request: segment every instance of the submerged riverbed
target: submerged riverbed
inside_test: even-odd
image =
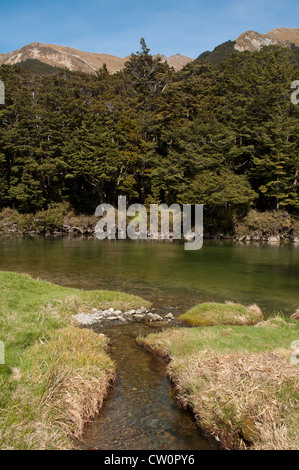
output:
[[[135,294],[151,302],[157,313],[171,312],[175,317],[197,303],[208,301],[224,302],[228,300],[245,304],[257,303],[267,315],[281,312],[292,315],[299,305],[299,247],[291,244],[281,245],[256,244],[242,245],[230,242],[206,241],[200,251],[185,251],[182,243],[107,241],[101,242],[95,238],[8,237],[0,239],[0,262],[1,270],[21,272],[65,286],[87,290],[98,289],[114,290]],[[213,448],[197,428],[190,414],[179,408],[175,400],[174,391],[166,376],[165,365],[135,342],[136,336],[149,334],[155,326],[142,323],[125,324],[119,326],[107,327],[93,327],[99,333],[105,333],[111,340],[111,355],[115,362],[117,375],[115,386],[111,391],[98,418],[87,426],[83,438],[78,447],[83,449],[130,450],[134,449],[155,450],[195,450]]]
[[[139,335],[146,335],[153,331],[152,327],[139,323],[133,323],[128,325],[115,326],[105,329],[94,326],[93,330],[101,333],[105,332],[111,340],[110,355],[115,362],[117,376],[115,385],[98,417],[86,427],[82,442],[78,443],[78,448],[82,450],[204,450],[218,448],[206,440],[197,427],[189,413],[179,408],[175,401],[175,392],[166,375],[165,364],[136,343],[135,338]]]

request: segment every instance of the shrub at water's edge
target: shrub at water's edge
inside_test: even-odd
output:
[[[168,359],[168,374],[176,387],[178,400],[185,407],[192,410],[198,426],[212,436],[216,436],[224,447],[242,449],[288,450],[298,449],[299,393],[298,366],[290,360],[292,354],[291,343],[299,337],[299,322],[276,317],[261,322],[254,326],[215,326],[190,328],[168,329],[160,333],[137,339],[138,343],[154,353]]]
[[[114,365],[107,354],[107,338],[99,335],[88,329],[82,329],[72,325],[72,315],[98,307],[123,309],[136,308],[149,303],[137,297],[119,292],[101,291],[87,291],[65,288],[47,282],[35,280],[29,276],[10,272],[0,272],[0,340],[5,344],[5,364],[0,366],[0,449],[65,449],[72,448],[72,439],[80,437],[84,424],[99,411],[110,385],[114,378]]]
[[[243,305],[231,302],[227,302],[224,304],[213,302],[209,302],[196,305],[180,316],[181,320],[193,326],[214,326],[223,324],[224,325],[237,325],[254,324],[263,319],[263,315],[259,307],[255,304],[248,307],[243,306]]]

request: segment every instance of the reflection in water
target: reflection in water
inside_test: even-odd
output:
[[[87,289],[102,289],[117,290],[138,295],[153,302],[154,307],[172,311],[175,315],[200,302],[230,300],[247,304],[256,303],[267,313],[281,311],[292,314],[299,305],[299,249],[292,245],[274,246],[260,244],[244,246],[228,242],[217,242],[205,241],[202,249],[198,251],[184,251],[182,243],[173,243],[118,241],[103,241],[80,238],[25,237],[21,238],[0,238],[0,269],[29,273],[36,277],[66,286]],[[143,323],[112,328],[107,332],[113,341],[111,352],[117,364],[117,380],[115,389],[107,401],[99,418],[86,429],[84,448],[117,449],[193,450],[209,448],[208,443],[203,439],[188,415],[178,408],[172,398],[172,390],[165,376],[165,367],[155,358],[137,345],[134,338],[138,334],[147,334],[148,328]]]
[[[245,246],[230,242],[205,241],[202,250],[185,252],[181,242],[168,243],[153,241],[100,241],[96,239],[39,237],[27,238],[0,238],[0,269],[31,273],[33,276],[52,281],[65,286],[87,289],[103,289],[118,290],[139,295],[148,300],[153,301],[156,307],[174,307],[174,313],[184,312],[188,307],[203,301],[222,301],[230,300],[246,304],[257,303],[267,314],[279,311],[293,313],[298,308],[299,298],[298,292],[299,280],[299,246],[259,244]]]
[[[173,390],[165,374],[165,365],[151,354],[146,351],[135,342],[136,335],[145,335],[151,333],[151,328],[143,324],[136,323],[125,326],[113,327],[105,331],[112,341],[110,354],[116,364],[117,370],[117,378],[115,387],[105,404],[98,418],[87,426],[83,438],[83,442],[78,448],[83,449],[120,450],[192,450],[211,449],[212,445],[203,438],[189,414],[178,408],[173,397]],[[105,330],[98,327],[99,333]]]

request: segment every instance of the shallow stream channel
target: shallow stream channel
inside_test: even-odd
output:
[[[90,423],[86,427],[81,441],[78,445],[78,449],[85,450],[202,450],[217,449],[216,445],[208,441],[197,427],[190,413],[180,408],[175,399],[175,390],[166,375],[166,363],[153,355],[137,344],[136,336],[145,336],[158,329],[147,324],[134,322],[126,325],[112,326],[104,328],[93,324],[92,329],[100,334],[104,332],[110,339],[110,355],[116,365],[116,381],[99,415]]]

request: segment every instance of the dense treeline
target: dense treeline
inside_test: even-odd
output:
[[[228,230],[234,221],[245,215],[250,207],[262,211],[282,209],[296,216],[299,208],[299,166],[298,127],[299,107],[291,104],[291,83],[299,78],[299,72],[292,49],[269,47],[258,53],[245,52],[234,55],[217,65],[195,61],[176,73],[165,63],[153,58],[145,43],[141,39],[141,50],[131,56],[124,70],[110,76],[105,66],[94,75],[62,70],[46,76],[19,67],[4,65],[0,66],[0,79],[5,83],[6,103],[0,110],[0,208],[11,207],[23,212],[33,212],[67,201],[80,213],[92,214],[100,202],[116,204],[118,194],[126,195],[129,203],[204,203],[210,225],[221,223]]]

